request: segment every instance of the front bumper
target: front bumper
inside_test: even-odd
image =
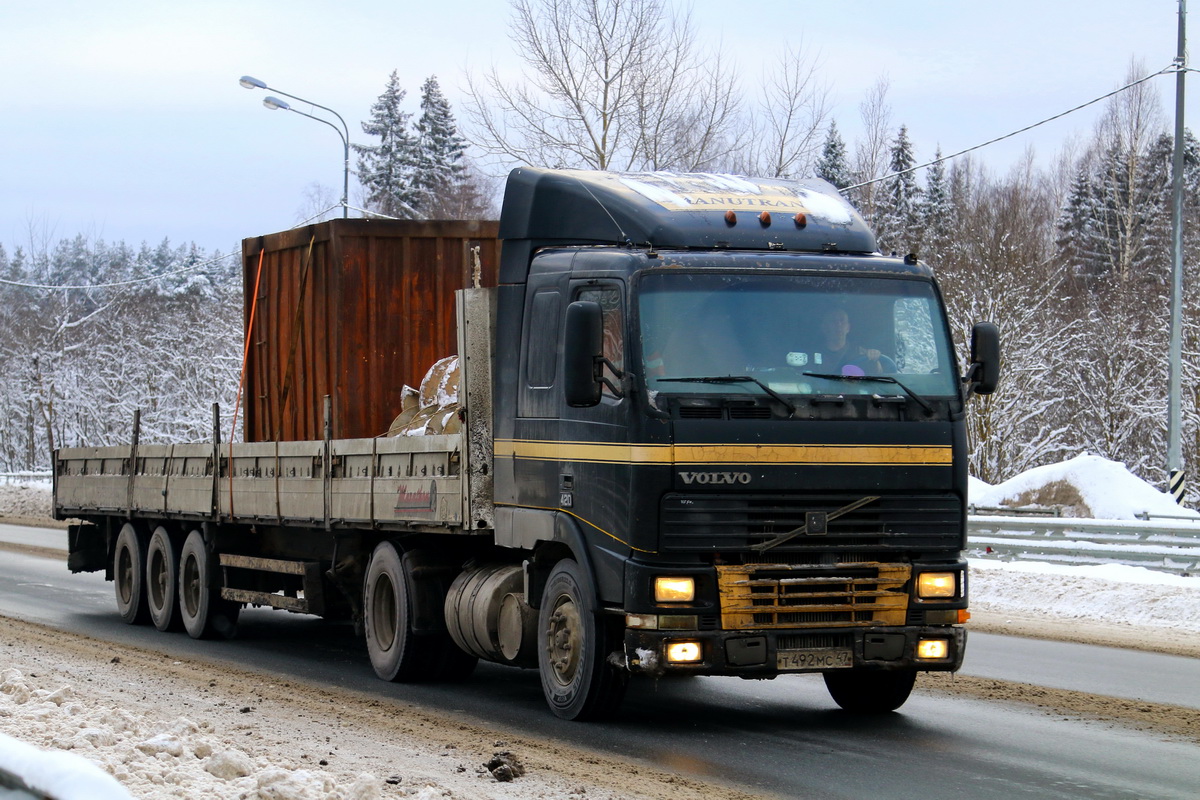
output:
[[[734,675],[749,678],[769,678],[793,672],[823,672],[841,668],[892,670],[914,668],[919,671],[957,671],[961,666],[965,650],[967,631],[959,626],[885,627],[750,631],[649,630],[628,628],[625,634],[625,662],[632,673],[655,676],[672,675]],[[671,663],[666,656],[668,644],[693,641],[700,645],[700,661]],[[947,642],[945,658],[925,659],[917,656],[918,641],[936,639]]]

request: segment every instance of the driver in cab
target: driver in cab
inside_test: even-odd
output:
[[[821,349],[819,353],[821,368],[848,375],[879,374],[883,372],[880,350],[861,346],[852,341],[849,337],[851,327],[848,314],[845,309],[835,307],[826,311],[820,318]]]

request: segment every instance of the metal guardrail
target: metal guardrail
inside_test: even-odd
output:
[[[1050,562],[1083,565],[1124,564],[1184,575],[1200,575],[1200,525],[1174,523],[1166,524],[1143,520],[1121,521],[1076,518],[991,516],[971,515],[968,519],[968,557],[1010,560],[1021,557]]]
[[[48,470],[46,471],[0,472],[0,482],[18,482],[32,480],[47,480],[53,477],[53,473]]]
[[[968,515],[997,516],[1024,516],[1047,517],[1062,517],[1063,506],[1043,506],[1039,505],[1023,506],[978,506],[971,503],[968,507]]]

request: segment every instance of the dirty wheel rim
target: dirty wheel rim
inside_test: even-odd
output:
[[[183,576],[182,585],[184,590],[182,600],[190,617],[196,617],[199,612],[201,586],[200,585],[199,565],[194,557],[190,553],[183,566]]]
[[[165,608],[168,588],[168,577],[165,557],[161,550],[154,550],[150,560],[150,573],[151,577],[149,584],[151,604],[157,609]]]
[[[371,619],[376,641],[383,652],[390,651],[396,639],[398,627],[398,618],[395,588],[387,573],[379,574],[372,591]]]
[[[570,597],[562,596],[549,617],[547,633],[547,654],[555,681],[564,687],[570,685],[577,674],[581,658],[580,646],[582,622],[577,605]]]
[[[134,574],[132,554],[128,548],[122,547],[118,556],[118,590],[123,604],[131,604],[133,595]]]

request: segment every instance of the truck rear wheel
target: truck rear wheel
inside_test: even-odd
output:
[[[477,659],[461,650],[444,630],[417,633],[413,630],[414,606],[414,588],[397,547],[389,542],[381,542],[374,550],[364,579],[364,618],[365,638],[370,659],[377,676],[387,681],[410,682],[434,680],[460,680],[469,676],[475,667]]]
[[[609,661],[611,635],[598,611],[590,582],[578,564],[569,558],[556,563],[548,578],[539,614],[538,641],[538,661],[542,687],[548,704],[555,715],[568,720],[587,720],[611,716],[618,710],[627,686],[629,672]]]
[[[179,608],[178,587],[179,549],[175,541],[164,527],[158,526],[151,536],[146,553],[146,592],[150,619],[159,631],[181,630],[183,626]]]
[[[113,554],[113,576],[117,605],[120,616],[128,624],[144,624],[151,619],[146,596],[145,566],[147,546],[145,537],[139,533],[131,523],[127,523],[122,526],[115,543]]]
[[[826,686],[834,701],[842,708],[849,712],[876,714],[894,711],[906,702],[915,684],[916,670],[876,671],[845,670],[823,673]]]
[[[221,599],[219,584],[217,580],[217,558],[207,547],[200,530],[193,530],[188,535],[180,552],[179,563],[179,607],[183,625],[190,636],[195,639],[216,638],[232,638],[236,633],[236,624],[241,605]]]

